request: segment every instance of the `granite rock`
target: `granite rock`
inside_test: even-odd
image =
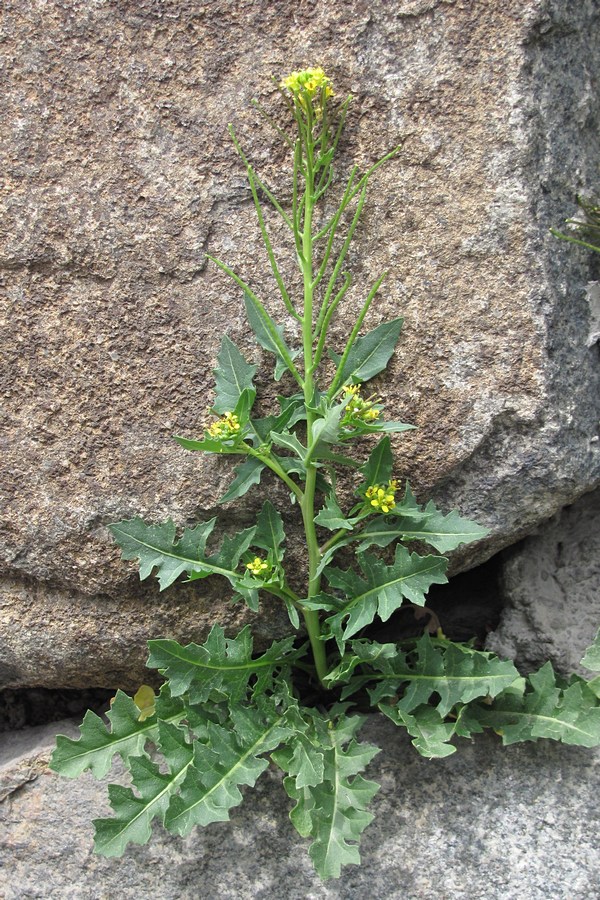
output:
[[[491,736],[462,744],[454,757],[431,761],[418,757],[406,737],[389,722],[374,716],[364,729],[365,737],[383,748],[367,773],[383,786],[372,804],[376,817],[363,836],[361,868],[348,867],[338,881],[320,882],[313,872],[303,840],[298,838],[287,817],[289,805],[276,772],[268,770],[227,823],[218,823],[179,840],[155,825],[152,841],[144,847],[131,847],[122,859],[106,859],[93,855],[91,817],[109,814],[104,785],[87,776],[70,782],[49,772],[46,766],[53,742],[52,726],[8,735],[0,746],[0,782],[5,798],[0,804],[0,870],[4,900],[135,900],[185,900],[202,896],[215,900],[347,900],[368,896],[376,900],[587,900],[597,900],[600,871],[598,828],[599,752],[545,743],[513,746],[505,749]],[[61,722],[54,729],[74,734],[73,723]]]
[[[381,301],[366,326],[402,313],[407,323],[387,380],[376,385],[395,415],[420,427],[395,442],[399,475],[408,475],[417,493],[489,525],[490,539],[453,557],[453,571],[468,568],[525,535],[600,479],[597,427],[600,408],[598,346],[590,341],[588,256],[551,239],[547,229],[572,211],[574,192],[600,183],[597,143],[600,100],[593,81],[599,66],[600,11],[594,0],[513,0],[481,6],[460,0],[355,0],[342,4],[125,0],[119,4],[6,0],[1,27],[4,68],[0,157],[4,181],[0,221],[2,431],[0,527],[1,676],[6,686],[130,684],[141,670],[147,636],[203,637],[211,620],[233,625],[252,619],[263,632],[279,635],[283,620],[270,608],[258,618],[230,609],[217,583],[164,599],[153,587],[142,589],[109,540],[106,523],[137,514],[157,522],[171,515],[180,526],[214,514],[214,501],[231,478],[227,464],[187,453],[172,443],[171,434],[197,435],[206,412],[220,337],[225,331],[257,362],[236,289],[205,258],[205,251],[222,257],[256,287],[276,316],[280,314],[269,282],[244,174],[225,132],[232,120],[248,152],[276,191],[289,192],[284,150],[249,105],[254,95],[271,110],[278,100],[268,76],[317,62],[331,74],[338,94],[354,94],[339,168],[367,167],[387,149],[403,141],[402,155],[377,175],[350,260],[356,283],[348,305],[352,309],[381,270],[391,270]],[[261,498],[254,493],[235,511],[235,522],[251,523]],[[267,367],[260,367],[266,407],[272,399]],[[281,263],[293,286],[292,260],[280,253]],[[339,344],[347,322],[342,316],[334,336]],[[276,243],[280,237],[273,216],[266,215]]]
[[[549,659],[557,670],[565,674],[576,671],[591,677],[579,664],[585,650],[591,644],[600,625],[600,491],[595,491],[582,498],[572,506],[565,509],[519,545],[505,552],[500,578],[503,609],[499,628],[488,637],[487,647],[497,653],[513,659],[525,671],[533,671]]]

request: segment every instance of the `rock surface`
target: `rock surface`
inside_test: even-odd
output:
[[[488,639],[487,647],[502,656],[513,658],[522,671],[532,671],[550,659],[557,670],[565,674],[577,671],[589,677],[590,673],[578,666],[583,654],[591,643],[600,625],[600,490],[584,497],[571,507],[566,509],[515,548],[506,551],[500,578],[500,589],[503,600],[503,609],[500,626]]]
[[[6,0],[0,34],[5,62],[1,162],[6,187],[0,217],[2,436],[0,680],[6,686],[131,684],[143,665],[145,638],[160,635],[200,638],[214,619],[233,625],[245,617],[224,604],[219,584],[162,598],[154,588],[140,588],[111,544],[104,524],[137,514],[156,521],[172,516],[179,525],[209,516],[229,477],[228,466],[184,452],[169,440],[173,432],[195,437],[204,418],[220,336],[226,330],[255,359],[237,292],[204,258],[205,251],[223,257],[252,284],[278,316],[242,170],[225,132],[232,120],[248,152],[278,192],[289,192],[283,150],[248,105],[255,94],[271,110],[277,101],[268,76],[318,62],[331,74],[339,95],[354,94],[340,165],[365,167],[402,140],[402,156],[378,174],[351,258],[356,287],[351,308],[383,269],[392,272],[369,326],[402,313],[407,325],[387,381],[378,386],[397,416],[417,424],[419,431],[397,442],[399,472],[408,475],[417,491],[490,526],[490,540],[453,560],[455,571],[487,558],[599,483],[600,469],[597,432],[600,398],[597,344],[590,344],[586,254],[556,243],[546,231],[569,213],[574,190],[600,184],[597,144],[600,98],[592,83],[600,64],[600,12],[594,0],[512,0],[487,6],[450,0],[354,1],[336,5],[129,0],[118,4]],[[255,494],[235,513],[236,521],[251,521],[259,501]],[[282,620],[267,610],[260,626],[276,635]]]
[[[266,773],[243,805],[233,811],[231,823],[219,823],[179,841],[156,826],[152,841],[144,847],[134,847],[120,860],[93,856],[91,816],[108,814],[104,786],[87,777],[70,782],[45,769],[55,730],[74,732],[70,722],[13,735],[0,749],[0,781],[6,797],[0,805],[0,866],[3,900],[103,900],[107,898],[181,900],[203,896],[216,900],[353,900],[365,896],[382,900],[597,900],[600,875],[600,842],[597,829],[600,764],[599,752],[550,744],[520,745],[504,749],[492,737],[462,744],[455,756],[435,761],[422,760],[392,724],[377,717],[367,724],[364,735],[384,749],[371,765],[369,775],[383,785],[372,806],[377,817],[362,837],[363,866],[348,868],[340,880],[322,884],[313,873],[305,845],[289,823],[287,799],[274,771]]]

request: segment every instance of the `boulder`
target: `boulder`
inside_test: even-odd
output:
[[[3,900],[43,900],[159,897],[163,900],[185,900],[205,895],[214,900],[289,898],[293,900],[350,900],[367,895],[375,900],[438,900],[517,898],[521,900],[546,900],[550,897],[595,900],[600,870],[597,830],[590,826],[598,818],[599,752],[549,743],[517,745],[504,749],[493,736],[480,736],[444,760],[424,760],[410,745],[408,737],[387,720],[373,716],[364,728],[364,737],[384,748],[369,767],[368,775],[383,786],[371,805],[376,818],[362,836],[362,867],[347,867],[338,881],[320,882],[314,873],[306,850],[309,843],[299,838],[288,819],[289,803],[276,772],[268,769],[240,807],[233,809],[230,821],[195,830],[185,840],[171,836],[155,823],[150,844],[130,847],[123,858],[108,859],[93,855],[91,818],[110,815],[105,786],[87,775],[71,782],[48,771],[47,762],[57,730],[74,736],[74,724],[69,721],[6,735],[0,754],[0,849]],[[128,783],[121,769],[111,780]]]
[[[342,343],[357,303],[383,269],[391,272],[365,328],[401,314],[405,330],[387,377],[375,384],[393,415],[419,427],[395,441],[399,477],[408,476],[422,501],[430,497],[490,527],[489,539],[454,556],[453,572],[475,565],[516,540],[599,483],[600,379],[585,290],[590,274],[587,254],[558,243],[547,231],[574,209],[574,191],[600,184],[597,149],[600,102],[592,82],[599,67],[600,12],[594,0],[511,0],[486,6],[445,0],[355,1],[334,5],[128,0],[115,4],[9,3],[1,34],[6,67],[1,164],[7,190],[1,201],[2,446],[0,675],[5,686],[129,686],[141,672],[147,637],[203,638],[210,623],[253,621],[262,634],[279,635],[284,625],[280,611],[267,606],[258,617],[230,608],[220,582],[159,597],[155,587],[140,588],[130,566],[122,565],[105,525],[135,515],[183,524],[209,517],[231,476],[228,463],[184,452],[170,436],[198,436],[205,418],[221,334],[227,333],[260,368],[265,410],[273,400],[269,362],[258,356],[242,314],[239,291],[205,257],[206,252],[223,258],[256,288],[277,319],[281,315],[267,270],[243,169],[226,135],[231,120],[246,150],[276,192],[290,196],[289,160],[279,138],[249,105],[254,96],[279,118],[278,96],[269,78],[305,65],[321,64],[332,77],[337,95],[353,94],[338,172],[356,162],[363,171],[390,148],[403,143],[401,155],[377,173],[350,260],[355,286],[334,330],[333,345]],[[255,492],[225,515],[227,525],[252,522],[262,498]],[[276,250],[293,290],[297,289],[290,249]],[[277,248],[281,236],[273,216],[265,212]]]
[[[550,659],[556,670],[566,674],[577,671],[589,678],[591,674],[579,665],[585,649],[590,646],[600,625],[600,491],[594,491],[563,511],[518,545],[505,552],[500,577],[503,610],[499,627],[487,640],[487,647],[500,655],[512,658],[523,671],[532,671]]]

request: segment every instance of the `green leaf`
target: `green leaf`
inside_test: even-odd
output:
[[[494,654],[475,650],[468,646],[447,642],[441,644],[425,634],[416,642],[415,649],[407,653],[399,649],[394,650],[394,645],[382,645],[386,652],[382,652],[382,646],[376,643],[358,641],[352,642],[352,649],[356,656],[373,671],[371,682],[377,682],[370,694],[373,703],[378,703],[384,698],[400,696],[395,705],[404,712],[410,713],[419,706],[430,702],[434,693],[439,699],[436,708],[442,718],[448,715],[457,704],[465,704],[482,697],[496,697],[519,678],[519,673],[511,661],[498,659]]]
[[[397,318],[389,322],[383,323],[362,337],[358,337],[347,357],[342,373],[336,374],[335,382],[341,385],[350,381],[359,382],[366,382],[385,369],[393,353],[400,334],[403,322],[403,318]],[[332,358],[339,365],[341,359],[339,355],[331,353]]]
[[[393,457],[391,447],[391,443],[389,437],[384,437],[378,443],[371,453],[366,463],[359,470],[363,475],[364,479],[363,483],[358,488],[357,492],[363,494],[366,489],[371,485],[387,483],[391,479],[393,467]]]
[[[323,417],[316,419],[313,425],[313,429],[312,436],[314,445],[320,442],[326,444],[338,443],[341,419],[345,409],[343,404],[338,404],[328,409]]]
[[[113,784],[109,785],[109,799],[116,817],[94,820],[96,853],[108,857],[121,856],[129,843],[144,844],[150,839],[152,820],[157,817],[162,821],[172,796],[184,777],[193,759],[193,746],[186,741],[187,730],[159,721],[158,726],[158,744],[166,759],[168,771],[164,774],[156,764],[145,757],[132,757],[129,762],[132,781],[138,792],[138,797],[131,789]]]
[[[293,649],[294,636],[273,643],[267,651],[257,658],[252,658],[253,642],[249,626],[245,626],[235,638],[226,638],[222,627],[214,625],[203,645],[191,643],[183,647],[175,641],[166,639],[149,641],[150,656],[147,664],[149,668],[157,668],[169,679],[170,691],[174,698],[188,693],[191,703],[203,703],[216,693],[228,697],[231,703],[237,703],[244,699],[249,689],[249,680],[253,678],[252,693],[256,695],[272,689],[274,675],[282,669],[287,669],[300,653]]]
[[[245,292],[245,304],[248,321],[260,346],[276,356],[275,380],[279,380],[290,367],[289,362],[294,360],[299,354],[299,350],[291,350],[287,345],[283,336],[283,326],[277,326],[265,309],[259,306],[249,294]]]
[[[296,803],[289,817],[299,833],[304,837],[313,837],[309,852],[316,870],[323,879],[338,878],[344,865],[361,863],[358,845],[363,829],[373,820],[373,815],[365,810],[379,788],[375,783],[364,779],[360,774],[379,751],[376,746],[355,741],[355,735],[365,719],[337,714],[334,707],[331,717],[319,714],[316,710],[303,709],[302,713],[310,724],[305,735],[293,737],[293,754],[277,752],[273,757],[277,764],[290,773],[284,780],[285,790]],[[323,779],[314,785],[320,775],[319,756],[323,758]],[[296,749],[300,741],[310,760]]]
[[[330,530],[335,531],[342,529],[352,530],[354,526],[354,521],[348,518],[343,514],[336,497],[333,492],[326,496],[324,506],[314,518],[315,523],[320,525]]]
[[[292,733],[284,713],[277,714],[266,706],[261,709],[240,707],[230,709],[230,719],[221,726],[210,721],[206,722],[206,740],[194,742],[194,756],[178,795],[173,796],[165,817],[165,827],[174,834],[186,836],[195,825],[204,826],[216,821],[228,821],[230,809],[240,804],[243,798],[238,785],[254,786],[258,778],[268,767],[268,761],[263,755],[276,747]]]
[[[250,457],[233,469],[236,474],[236,476],[229,488],[219,501],[222,503],[226,503],[245,495],[253,485],[260,483],[265,464],[255,457]]]
[[[50,761],[50,769],[72,779],[88,768],[96,778],[103,778],[111,768],[114,755],[119,754],[125,763],[130,757],[145,755],[144,745],[148,740],[155,741],[158,731],[157,718],[176,723],[185,717],[185,709],[181,701],[172,699],[165,688],[157,699],[155,715],[140,721],[140,710],[131,697],[118,690],[107,716],[110,724],[110,730],[100,717],[88,709],[80,729],[80,737],[75,740],[62,735],[57,736],[57,744]]]
[[[281,561],[284,555],[284,549],[281,547],[285,540],[285,535],[282,517],[269,500],[266,500],[257,519],[257,528],[251,545],[268,551],[272,551],[274,558]]]
[[[451,722],[446,722],[437,710],[430,706],[420,706],[408,713],[396,707],[380,704],[379,708],[384,714],[398,725],[404,726],[413,739],[412,744],[422,756],[429,758],[443,758],[453,754],[457,748],[448,743],[455,733],[455,724]]]
[[[488,529],[484,528],[473,521],[461,517],[455,509],[445,516],[436,508],[434,503],[430,501],[425,508],[426,519],[416,521],[412,519],[404,521],[396,520],[396,527],[399,538],[404,541],[423,541],[434,547],[438,552],[445,553],[452,551],[461,544],[469,543],[482,539],[489,533]],[[397,514],[398,510],[394,508],[391,514]]]
[[[199,440],[189,439],[179,436],[174,436],[174,440],[185,449],[191,451],[197,451],[224,454],[237,454],[239,451],[231,445],[231,446],[224,445],[221,441],[214,440],[210,438]]]
[[[344,606],[337,614],[327,619],[327,623],[341,650],[344,641],[372,622],[376,614],[385,622],[401,605],[404,599],[421,606],[425,604],[425,594],[432,584],[446,583],[445,571],[447,566],[447,558],[435,556],[421,557],[415,553],[411,554],[399,544],[396,548],[394,563],[389,566],[373,554],[363,553],[357,555],[360,567],[365,575],[364,580],[352,569],[344,571],[329,566],[324,572],[331,586],[340,590],[345,594]]]
[[[237,346],[225,334],[222,339],[220,351],[217,358],[218,366],[214,371],[216,387],[216,394],[213,409],[220,415],[234,411],[244,391],[248,390],[252,395],[252,401],[257,394],[253,384],[253,378],[256,372],[257,366],[248,363],[240,352]]]
[[[600,745],[600,707],[598,699],[582,680],[577,680],[565,688],[560,687],[550,661],[521,683],[521,691],[509,690],[499,695],[490,706],[472,705],[467,714],[483,727],[490,727],[500,734],[505,745],[525,741],[536,741],[540,738],[553,739],[564,743],[587,747]]]
[[[184,572],[193,580],[215,574],[222,575],[237,589],[240,576],[236,571],[241,555],[251,544],[255,528],[246,529],[232,538],[224,537],[221,549],[210,557],[205,555],[206,542],[214,527],[214,518],[191,529],[186,528],[179,540],[175,539],[175,524],[170,520],[160,525],[148,525],[138,517],[108,526],[122,550],[122,559],[139,559],[140,580],[147,578],[155,569],[162,590],[169,586]]]
[[[307,451],[294,434],[287,432],[281,433],[271,432],[270,438],[275,444],[291,451],[301,460],[304,461]]]

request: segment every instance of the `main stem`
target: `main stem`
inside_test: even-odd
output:
[[[304,396],[307,418],[307,446],[312,446],[314,414],[311,410],[314,392],[313,323],[313,247],[312,220],[314,204],[314,148],[312,130],[312,109],[307,113],[306,132],[306,169],[304,215],[302,239],[302,268],[304,292],[303,337],[304,372]],[[315,597],[320,591],[320,576],[317,571],[320,560],[320,554],[314,521],[315,513],[315,495],[317,470],[314,462],[308,459],[305,485],[301,508],[308,552],[309,574],[307,598]],[[303,613],[312,650],[317,674],[322,686],[328,671],[324,643],[321,639],[321,632],[318,610],[304,610]]]

